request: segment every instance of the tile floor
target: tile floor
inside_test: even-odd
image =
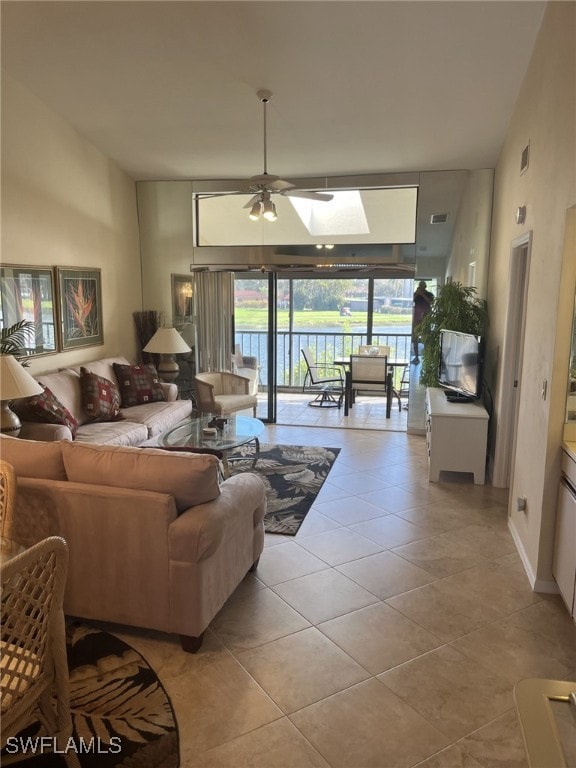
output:
[[[425,438],[401,432],[283,426],[267,426],[266,441],[341,447],[339,457],[296,538],[269,535],[257,572],[245,579],[206,631],[204,644],[197,656],[182,653],[176,638],[138,630],[118,632],[147,658],[170,694],[179,724],[182,768],[505,768],[527,767],[513,697],[514,682],[531,676],[576,680],[576,629],[559,597],[532,593],[507,527],[506,493],[488,486],[474,486],[467,476],[456,475],[439,484],[427,483]]]

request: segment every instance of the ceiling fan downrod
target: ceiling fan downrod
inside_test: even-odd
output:
[[[260,90],[256,93],[263,106],[263,175],[268,175],[267,168],[267,105],[272,97],[272,93],[267,90]]]

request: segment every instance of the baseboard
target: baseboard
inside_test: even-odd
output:
[[[534,573],[528,558],[522,541],[510,517],[508,521],[508,526],[528,578],[530,584],[534,592],[550,594],[559,594],[559,590],[556,582],[552,578],[551,580],[537,579]]]

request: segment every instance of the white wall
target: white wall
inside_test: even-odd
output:
[[[531,580],[539,588],[552,587],[551,564],[564,409],[564,398],[558,394],[566,391],[565,366],[558,366],[558,354],[565,348],[568,355],[570,329],[565,308],[574,301],[574,279],[561,283],[566,210],[576,203],[576,7],[574,3],[554,2],[548,4],[530,64],[518,98],[496,171],[488,296],[490,318],[489,351],[496,419],[506,395],[500,388],[501,364],[506,318],[511,242],[527,231],[533,232],[529,279],[523,371],[521,381],[517,448],[511,484],[511,500],[521,495],[527,498],[527,513],[517,512],[514,504],[510,504],[510,525]],[[521,151],[529,142],[530,146],[529,169],[520,175]],[[514,214],[519,205],[527,205],[527,216],[524,225],[516,225]],[[543,400],[541,393],[543,380],[548,382],[548,398]]]
[[[3,263],[45,266],[99,267],[102,279],[104,344],[32,359],[31,373],[38,373],[109,355],[122,354],[132,359],[136,349],[132,312],[141,309],[141,278],[135,184],[127,175],[83,138],[67,123],[24,87],[3,72],[2,81],[2,186],[1,209],[2,225],[1,242]]]

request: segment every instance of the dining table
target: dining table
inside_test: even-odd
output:
[[[404,369],[408,364],[407,360],[391,359],[387,359],[386,366],[387,370],[386,381],[387,385],[386,390],[386,418],[391,418],[392,401],[395,396],[397,399],[401,408],[401,399],[400,394],[394,387],[394,371],[398,368]],[[334,358],[333,365],[343,368],[345,377],[345,397],[346,403],[350,402],[349,398],[351,395],[350,391],[351,387],[350,370],[350,356],[339,356]],[[347,408],[345,408],[345,415],[347,415]]]

